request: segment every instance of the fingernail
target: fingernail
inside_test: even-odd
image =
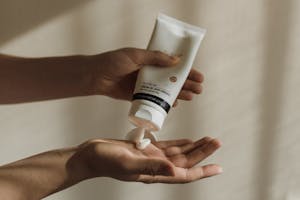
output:
[[[222,142],[217,138],[212,139],[214,140],[214,144],[217,145],[218,148],[222,146]]]
[[[223,168],[219,167],[217,171],[218,175],[219,174],[223,173]]]

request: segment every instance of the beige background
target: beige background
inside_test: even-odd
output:
[[[207,33],[194,65],[205,74],[205,89],[203,94],[190,103],[180,103],[179,107],[171,111],[163,129],[161,139],[188,138],[196,139],[207,135],[220,138],[224,146],[213,156],[206,161],[220,163],[224,168],[224,174],[216,177],[185,185],[149,185],[134,183],[126,183],[104,178],[86,181],[46,199],[51,200],[63,200],[99,199],[126,200],[137,199],[150,200],[155,199],[196,200],[300,200],[300,162],[299,158],[300,148],[300,53],[300,1],[296,0],[208,0],[53,0],[49,1],[31,0],[1,0],[0,5],[0,53],[28,56],[45,56],[98,53],[126,46],[145,48],[150,37],[156,16],[159,11],[207,29]],[[89,138],[101,137],[122,138],[131,127],[127,121],[127,114],[130,104],[104,97],[86,97],[25,104],[0,106],[0,165],[46,150],[79,144]]]

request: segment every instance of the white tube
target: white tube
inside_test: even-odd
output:
[[[160,130],[169,110],[177,97],[190,71],[198,49],[205,34],[205,30],[200,28],[180,21],[160,13],[157,18],[153,33],[147,49],[161,51],[170,55],[180,55],[180,62],[176,66],[165,68],[161,68],[153,66],[144,66],[140,71],[138,75],[133,97],[132,105],[129,114],[129,119],[135,126],[144,128],[150,131],[156,131]]]

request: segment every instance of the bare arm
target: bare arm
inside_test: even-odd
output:
[[[80,181],[96,177],[109,177],[124,181],[134,181],[148,183],[186,183],[194,181],[221,173],[221,168],[217,165],[213,164],[202,166],[194,166],[216,151],[220,146],[220,142],[216,139],[206,137],[194,142],[186,139],[180,140],[161,141],[149,145],[146,149],[141,150],[136,149],[134,144],[128,141],[102,139],[92,140],[88,141],[77,147],[70,148],[51,151],[40,154],[0,167],[0,200],[37,200],[76,184]]]
[[[162,67],[166,67],[174,65],[179,61],[178,57],[169,56],[163,53],[159,52],[133,48],[126,48],[95,55],[87,56],[78,55],[74,56],[35,58],[28,58],[16,57],[0,54],[0,104],[5,104],[27,102],[90,95],[104,95],[118,99],[131,100],[138,71],[143,65],[156,65]],[[194,94],[201,94],[201,84],[203,80],[203,75],[194,68],[190,74],[178,97],[180,99],[187,100],[191,100]]]
[[[73,169],[67,167],[67,163],[76,151],[76,148],[71,148],[69,149],[64,149],[47,152],[30,157],[4,166],[0,167],[0,199],[5,200],[31,200],[40,199],[50,194],[63,189],[77,182],[79,182],[83,172],[80,171],[81,163],[76,163]]]
[[[86,56],[72,56],[62,57],[40,58],[27,58],[15,57],[4,55],[0,55],[0,104],[4,104],[26,102],[61,98],[88,95],[90,91],[89,92],[91,81],[91,72],[88,71],[88,60]]]

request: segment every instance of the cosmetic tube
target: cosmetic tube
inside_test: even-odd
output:
[[[183,85],[187,78],[201,42],[205,34],[206,30],[186,23],[170,17],[163,14],[159,14],[156,20],[155,26],[149,43],[147,49],[154,51],[160,51],[169,55],[180,56],[180,60],[177,65],[169,67],[160,67],[148,65],[142,67],[138,74],[138,75],[132,100],[132,104],[129,113],[129,121],[134,125],[149,131],[158,131],[162,128],[164,120],[177,97]]]

